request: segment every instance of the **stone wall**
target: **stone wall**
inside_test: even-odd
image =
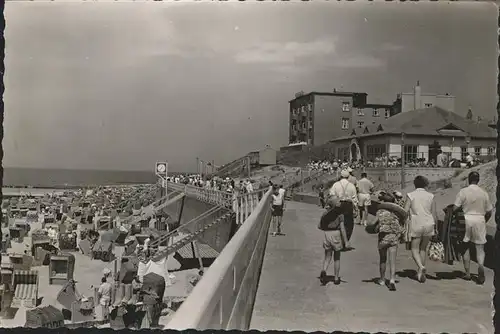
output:
[[[461,171],[461,169],[455,168],[428,168],[417,167],[413,168],[405,168],[405,179],[406,183],[412,182],[415,177],[419,175],[426,177],[430,182],[433,182],[441,180],[450,178],[456,175],[457,171]],[[376,181],[387,182],[398,184],[402,183],[401,182],[401,168],[366,168],[366,172],[369,178]]]

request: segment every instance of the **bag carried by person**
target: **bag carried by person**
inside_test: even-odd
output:
[[[340,229],[340,225],[343,220],[343,216],[341,211],[339,207],[337,206],[336,206],[326,211],[325,212],[320,219],[320,221],[318,225],[318,229],[325,231],[338,230]]]
[[[429,259],[433,261],[440,262],[444,261],[444,247],[442,243],[438,241],[434,240],[433,240],[430,245],[428,253]]]
[[[367,225],[365,228],[365,231],[369,234],[378,234],[379,232],[379,224],[378,219],[375,223]]]

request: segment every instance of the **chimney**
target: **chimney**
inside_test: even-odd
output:
[[[414,109],[416,110],[422,108],[421,103],[421,90],[419,81],[417,81],[417,83],[415,87],[414,88]]]

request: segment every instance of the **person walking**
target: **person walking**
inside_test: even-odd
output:
[[[481,285],[485,283],[485,272],[484,265],[485,255],[484,246],[486,243],[486,223],[491,218],[493,207],[486,191],[479,187],[480,176],[478,172],[469,172],[468,179],[469,186],[460,190],[456,198],[454,205],[454,211],[458,211],[461,208],[464,214],[466,227],[463,241],[466,245],[463,258],[465,273],[464,279],[470,280],[470,250],[473,245],[475,246],[478,269],[478,279],[477,283]]]
[[[279,194],[279,190],[278,186],[274,185],[273,188],[271,207],[272,213],[272,219],[273,231],[271,234],[272,236],[281,235],[281,218],[283,214],[283,199],[281,195]]]
[[[341,179],[333,184],[329,191],[329,196],[337,199],[340,203],[344,216],[344,222],[346,230],[347,236],[347,241],[349,241],[352,235],[354,227],[354,209],[358,204],[358,200],[356,188],[352,183],[348,181],[350,174],[346,169],[341,172]]]
[[[395,280],[397,251],[400,240],[404,230],[403,224],[398,216],[393,212],[387,209],[379,209],[376,214],[378,234],[379,267],[380,278],[375,282],[380,286],[386,285],[390,291],[396,291]],[[378,199],[382,202],[399,204],[395,197],[391,194],[385,192],[380,194]],[[386,279],[386,272],[387,262],[389,262],[389,269],[390,277],[388,283]]]
[[[350,167],[348,167],[347,170],[349,174],[348,181],[352,183],[356,188],[358,184],[357,178],[354,176],[353,172],[354,173],[353,169]]]
[[[278,189],[278,193],[281,198],[282,207],[281,210],[281,215],[278,216],[278,225],[279,229],[278,231],[278,235],[283,235],[282,230],[283,217],[285,208],[286,198],[286,191],[284,188],[283,184],[280,184]]]
[[[347,237],[344,222],[344,215],[343,215],[340,201],[336,198],[332,197],[329,202],[330,209],[335,211],[333,212],[325,212],[325,213],[320,221],[318,228],[324,232],[324,239],[323,244],[324,252],[324,257],[323,266],[319,278],[322,285],[326,285],[327,281],[327,273],[333,257],[334,265],[334,284],[338,286],[341,282],[340,275],[340,262],[341,252],[346,246]],[[327,214],[330,219],[323,219]]]
[[[405,211],[409,213],[410,217],[409,236],[411,240],[411,251],[413,259],[418,267],[417,278],[419,282],[424,283],[426,279],[426,263],[428,246],[431,239],[436,233],[435,229],[437,218],[436,204],[434,200],[434,195],[427,191],[429,182],[424,176],[416,176],[414,180],[415,190],[407,194],[408,198],[405,207]]]
[[[363,172],[361,175],[361,179],[357,182],[358,184],[358,196],[360,216],[360,224],[366,227],[367,223],[368,213],[368,208],[371,204],[371,195],[374,188],[374,184],[367,178],[367,173]]]
[[[318,194],[320,202],[321,203],[319,203],[322,208],[325,208],[326,203],[325,198],[324,189],[324,185],[322,184],[321,183],[318,189]]]

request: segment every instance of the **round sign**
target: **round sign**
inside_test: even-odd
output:
[[[166,165],[164,164],[158,164],[157,167],[157,171],[161,173],[165,172],[166,170]]]

